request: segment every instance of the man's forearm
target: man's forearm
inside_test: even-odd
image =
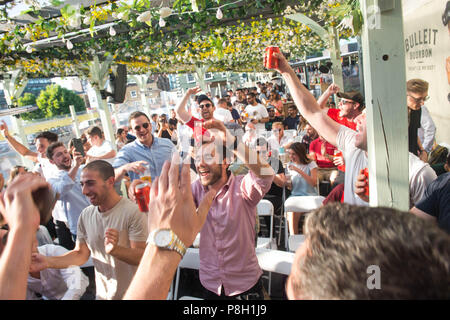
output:
[[[115,181],[116,183],[121,181],[125,175],[127,171],[125,165],[122,166],[114,169],[115,175]]]
[[[124,297],[125,300],[141,300],[145,299],[154,300],[161,300],[166,299],[170,286],[181,258],[180,254],[174,251],[159,249],[152,245],[148,245],[145,250],[142,260],[134,277]]]
[[[145,248],[126,248],[121,246],[117,246],[113,252],[112,251],[111,255],[118,259],[131,265],[139,265],[139,264],[144,253]]]
[[[183,98],[179,104],[176,109],[176,113],[181,120],[186,123],[187,122],[189,121],[191,117],[185,108],[189,99],[189,95],[187,93]]]
[[[330,91],[328,90],[326,90],[319,98],[317,101],[318,104],[321,109],[325,108],[326,107],[326,103],[331,95],[332,95]]]
[[[34,162],[37,162],[37,153],[33,152],[26,147],[9,134],[8,133],[5,137],[5,138],[9,144],[16,152],[25,157],[27,157]]]
[[[69,177],[74,181],[75,181],[78,171],[78,170],[80,166],[81,165],[76,163],[75,166],[70,169],[68,173]]]
[[[10,231],[8,235],[8,241],[0,258],[0,300],[24,300],[26,297],[27,279],[31,262],[32,246],[32,242],[35,234],[31,229],[20,229]]]
[[[48,268],[59,269],[65,269],[71,266],[80,266],[87,262],[89,258],[89,253],[88,255],[84,254],[80,251],[76,250],[73,250],[61,256],[47,257]]]

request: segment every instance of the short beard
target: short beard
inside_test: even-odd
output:
[[[212,180],[204,184],[200,176],[200,182],[201,182],[203,186],[209,186],[213,185],[222,178],[222,164],[219,165],[220,169],[220,174],[214,174],[214,177],[213,175]],[[210,172],[211,174],[211,171]]]

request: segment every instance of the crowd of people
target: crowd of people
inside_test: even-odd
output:
[[[189,88],[170,115],[146,114],[138,110],[129,116],[128,126],[117,128],[117,141],[106,141],[100,126],[90,127],[77,141],[72,140],[67,147],[53,134],[45,131],[36,137],[36,152],[31,151],[11,135],[6,124],[1,123],[1,133],[13,149],[36,164],[34,168],[14,167],[7,182],[0,200],[2,227],[0,237],[0,299],[79,299],[84,295],[89,282],[82,267],[91,261],[95,276],[95,299],[165,299],[179,262],[199,234],[200,269],[199,274],[203,299],[268,299],[256,253],[257,238],[276,229],[266,218],[262,228],[257,213],[257,205],[263,198],[272,202],[276,216],[283,216],[283,202],[290,197],[323,196],[323,206],[311,212],[287,212],[289,234],[304,234],[305,240],[296,251],[291,273],[287,280],[286,293],[289,299],[392,299],[450,298],[450,276],[450,155],[440,164],[442,171],[428,163],[428,157],[436,147],[434,143],[435,127],[423,105],[427,98],[428,84],[418,78],[407,82],[407,102],[409,125],[409,174],[410,212],[368,206],[368,180],[364,172],[368,165],[367,128],[364,97],[358,92],[345,92],[333,83],[317,101],[292,69],[282,54],[276,54],[285,86],[278,82],[256,83],[257,87],[228,90],[222,98],[203,93],[199,87]],[[56,199],[49,221],[39,221],[40,210],[32,194],[40,188],[49,188]],[[367,268],[374,265],[382,269],[381,287],[374,289],[367,286]],[[333,108],[333,96],[338,97],[338,108]],[[147,210],[138,205],[139,201],[146,201]],[[150,190],[146,196],[141,196],[144,188]]]

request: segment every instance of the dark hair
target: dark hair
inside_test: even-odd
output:
[[[229,102],[224,98],[222,98],[218,100],[218,105],[222,104],[226,104]]]
[[[130,123],[131,125],[131,120],[132,120],[139,117],[143,116],[146,117],[149,122],[150,122],[150,120],[147,115],[143,112],[139,111],[136,111],[130,114],[128,122],[131,127]]]
[[[86,133],[87,135],[92,136],[98,136],[99,138],[103,138],[103,134],[101,129],[99,127],[95,126],[90,128],[86,131]]]
[[[58,135],[52,132],[48,131],[45,131],[40,133],[36,136],[35,140],[42,138],[47,139],[49,143],[53,143],[58,141]]]
[[[311,161],[307,156],[307,149],[306,144],[298,142],[295,142],[291,144],[289,148],[290,149],[295,152],[298,156],[301,164],[307,164],[311,162]]]
[[[305,243],[307,254],[300,257],[292,267],[298,272],[291,273],[291,283],[296,299],[349,299],[450,299],[450,235],[438,227],[435,222],[419,218],[409,213],[390,208],[354,206],[348,204],[330,203],[308,214],[304,224]],[[374,274],[368,271],[376,266],[381,274],[379,281],[379,288],[370,288]]]
[[[88,170],[95,171],[99,172],[103,180],[105,181],[112,177],[114,178],[115,176],[114,169],[110,163],[106,161],[102,160],[95,160],[93,161],[88,163],[83,169],[84,170]]]
[[[54,150],[59,147],[65,147],[65,145],[61,142],[55,142],[51,144],[48,147],[46,152],[47,156],[48,159],[52,160],[54,154]]]
[[[248,91],[247,96],[250,96],[254,98],[257,96],[252,92],[249,92]]]

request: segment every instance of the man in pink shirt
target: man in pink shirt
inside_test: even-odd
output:
[[[270,165],[253,150],[249,149],[245,144],[236,141],[235,137],[227,130],[222,122],[215,120],[211,120],[204,123],[205,129],[213,129],[214,135],[214,142],[204,140],[196,151],[195,162],[199,178],[192,186],[192,191],[196,205],[200,203],[205,195],[211,188],[217,191],[204,225],[200,233],[200,280],[205,290],[205,299],[264,299],[265,291],[261,281],[262,271],[259,266],[255,251],[255,242],[256,206],[270,188],[274,177],[274,172]],[[235,176],[228,170],[231,155],[238,157],[250,169],[247,175]]]

